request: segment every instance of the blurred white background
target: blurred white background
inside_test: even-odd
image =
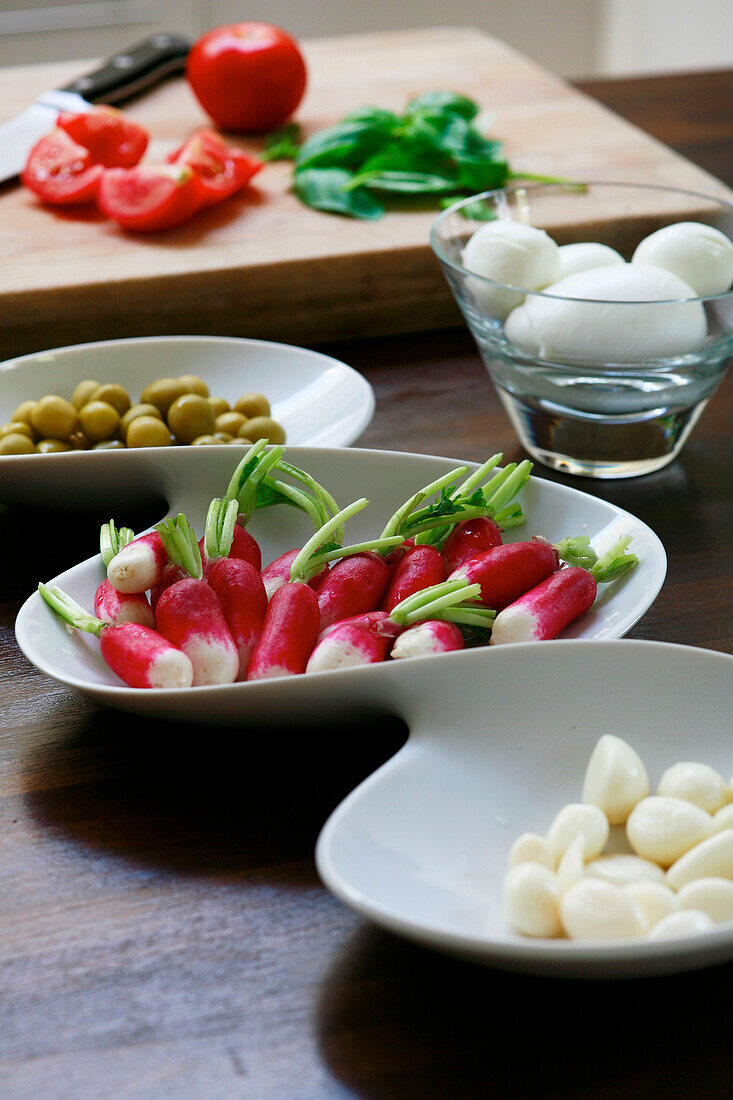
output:
[[[0,11],[0,64],[6,65],[100,56],[124,47],[156,30],[172,30],[195,37],[210,27],[229,22],[257,20],[278,24],[300,39],[350,33],[413,28],[424,25],[472,26],[498,37],[550,70],[568,77],[668,72],[733,66],[733,2],[729,0],[514,0],[510,3],[491,0],[397,0],[255,0],[247,5],[233,0],[2,0]]]

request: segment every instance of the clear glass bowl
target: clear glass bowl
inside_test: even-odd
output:
[[[565,297],[503,284],[466,270],[461,256],[469,238],[488,221],[511,219],[545,230],[558,245],[596,241],[612,247],[628,262],[641,239],[664,226],[682,222],[703,222],[733,238],[733,204],[713,197],[671,188],[615,183],[590,183],[576,186],[548,185],[519,186],[485,193],[455,203],[435,220],[430,241],[522,445],[539,462],[567,473],[600,478],[622,478],[649,473],[674,460],[723,377],[733,357],[733,290],[685,300],[623,301]],[[509,308],[519,304],[527,307],[512,316]]]

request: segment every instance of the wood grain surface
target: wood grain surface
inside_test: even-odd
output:
[[[324,729],[289,728],[265,737],[252,727],[236,735],[212,725],[196,729],[136,720],[90,705],[37,673],[18,652],[12,632],[16,610],[38,582],[87,556],[101,517],[88,514],[72,529],[46,513],[0,510],[0,708],[0,1095],[5,1100],[229,1099],[429,1098],[498,1097],[670,1100],[727,1096],[733,1065],[726,997],[733,966],[649,981],[576,983],[520,977],[461,963],[403,942],[359,918],[321,888],[313,862],[313,845],[324,820],[344,795],[403,743],[407,730],[387,714],[375,729],[344,714]],[[678,642],[733,653],[733,377],[726,378],[674,466],[642,479],[593,483],[537,470],[538,475],[586,489],[635,513],[659,534],[670,558],[667,583],[631,637]],[[478,459],[499,448],[511,459],[522,454],[467,332],[457,329],[338,344],[327,349],[361,370],[376,389],[377,413],[360,444]],[[732,184],[733,114],[715,121],[715,112],[733,88],[733,73],[588,84],[583,88],[714,166]],[[697,89],[705,106],[691,124],[680,109]]]
[[[32,194],[14,184],[0,188],[0,323],[3,333],[3,357],[95,339],[191,332],[308,342],[431,329],[457,322],[456,307],[427,242],[435,208],[394,211],[375,223],[325,215],[302,206],[290,191],[291,165],[279,163],[266,166],[245,194],[203,213],[179,229],[160,235],[126,234],[94,209],[55,211],[42,208]],[[721,189],[715,178],[566,83],[498,41],[473,29],[439,29],[317,40],[304,43],[311,79],[297,116],[306,134],[332,123],[354,108],[370,102],[400,111],[415,93],[442,87],[455,88],[480,102],[490,134],[503,141],[512,169],[565,177],[667,184],[711,194]],[[126,109],[151,132],[149,159],[160,160],[207,120],[183,78],[174,78],[136,100]],[[89,63],[68,63],[0,70],[0,122],[45,91],[68,81]],[[242,143],[253,152],[260,146],[252,141]]]

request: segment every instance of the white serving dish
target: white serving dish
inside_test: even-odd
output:
[[[648,769],[653,790],[664,768],[680,760],[695,760],[714,766],[727,778],[733,769],[730,721],[733,710],[733,656],[664,643],[610,640],[589,645],[573,640],[476,649],[442,665],[440,682],[433,684],[431,658],[403,662],[395,708],[411,728],[408,740],[399,752],[344,800],[327,822],[317,842],[317,866],[325,885],[354,910],[389,930],[442,951],[501,968],[569,978],[637,977],[691,969],[733,959],[733,921],[706,932],[672,940],[581,941],[529,939],[510,931],[502,906],[502,884],[509,846],[524,830],[545,834],[555,814],[565,803],[579,801],[587,761],[598,738],[607,732],[623,737],[639,752]]]
[[[347,711],[399,705],[406,661],[277,680],[193,688],[177,692],[131,689],[122,685],[103,663],[96,638],[67,630],[36,593],[25,602],[16,620],[16,635],[23,652],[42,672],[104,705],[166,719],[199,723],[215,722],[240,726],[251,720],[264,723],[316,718],[332,712],[342,702]],[[593,640],[623,636],[648,609],[663,583],[667,559],[659,539],[645,524],[619,508],[577,490],[533,477],[520,494],[528,524],[507,531],[506,540],[517,541],[540,533],[554,542],[567,535],[587,534],[600,553],[622,536],[631,533],[640,564],[614,585],[601,592],[593,608],[565,630],[564,636]],[[365,495],[370,505],[348,522],[346,539],[350,544],[378,536],[392,513],[418,489],[462,464],[459,460],[372,450],[287,447],[285,458],[308,471],[332,493],[341,507]],[[210,499],[223,493],[240,456],[229,447],[175,448],[136,454],[138,481],[168,501],[170,513],[184,512],[200,534]],[[264,563],[307,540],[313,529],[305,515],[291,508],[276,507],[255,514],[248,528],[261,544]],[[85,607],[91,608],[95,589],[105,574],[95,546],[89,559],[57,577],[37,579],[57,584]],[[428,659],[425,667],[431,671],[438,660],[444,676],[471,656],[467,651]],[[113,485],[109,516],[124,525],[125,513],[117,504],[118,484]],[[490,665],[497,648],[484,656]]]
[[[211,392],[232,402],[245,392],[262,392],[270,399],[273,417],[285,428],[288,444],[315,446],[347,446],[356,440],[373,417],[375,403],[373,391],[366,379],[351,367],[331,357],[300,347],[263,341],[224,337],[173,336],[116,340],[71,346],[35,353],[0,363],[0,423],[6,423],[21,402],[54,392],[69,399],[78,381],[92,377],[100,382],[117,381],[126,386],[135,402],[145,385],[157,378],[195,373],[207,383]],[[45,455],[0,456],[0,501],[10,504],[73,508],[98,506],[109,500],[110,483],[118,486],[118,501],[133,500],[140,487],[141,469],[147,470],[163,449],[148,448],[139,450],[85,451]]]

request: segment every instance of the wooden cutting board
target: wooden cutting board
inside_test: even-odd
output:
[[[0,186],[0,326],[3,357],[65,344],[129,336],[176,333],[238,335],[303,343],[428,329],[460,322],[457,311],[428,242],[434,211],[390,213],[377,222],[361,222],[305,209],[289,191],[291,166],[284,163],[265,166],[247,196],[228,201],[176,230],[154,236],[128,235],[94,211],[53,213],[18,184]],[[471,29],[432,29],[316,40],[303,43],[310,73],[309,90],[296,115],[306,134],[335,122],[349,110],[368,102],[400,111],[412,95],[437,88],[451,88],[479,101],[489,133],[503,142],[513,169],[579,178],[665,184],[729,197],[729,191],[717,180],[499,41]],[[151,131],[150,159],[159,159],[207,120],[182,77],[167,82],[124,108]],[[61,85],[91,66],[85,62],[0,70],[0,122],[13,116],[44,90]],[[242,146],[256,152],[258,142],[240,140]]]

